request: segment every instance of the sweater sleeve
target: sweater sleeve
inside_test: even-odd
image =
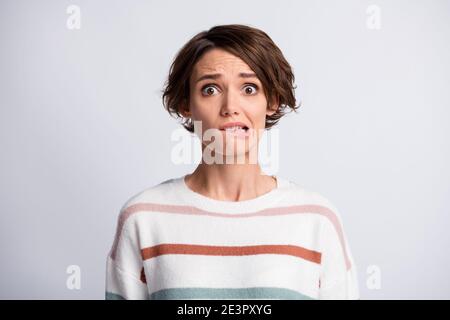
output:
[[[105,300],[143,300],[148,299],[148,290],[143,272],[143,264],[137,239],[139,238],[134,235],[137,232],[132,232],[126,228],[132,229],[129,223],[125,223],[126,216],[126,212],[122,212],[119,217],[115,239],[111,250],[107,257],[106,272]]]
[[[332,299],[336,300],[349,299],[360,299],[357,277],[357,272],[340,216],[336,208],[331,205],[331,211],[329,216],[323,223],[321,227],[321,246],[322,248],[319,296],[320,299]]]

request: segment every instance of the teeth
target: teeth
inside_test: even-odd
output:
[[[235,127],[229,127],[224,129],[227,131],[231,131],[240,130],[244,130],[244,131],[246,130],[242,127],[238,126],[233,126]]]

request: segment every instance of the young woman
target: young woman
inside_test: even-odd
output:
[[[281,51],[264,31],[242,25],[221,25],[197,34],[180,50],[171,67],[163,95],[163,103],[171,115],[181,118],[185,129],[198,135],[202,144],[202,160],[193,173],[170,179],[136,194],[125,203],[120,212],[114,243],[107,259],[106,299],[359,299],[356,270],[338,211],[327,199],[316,192],[306,190],[288,179],[263,174],[257,158],[258,145],[265,130],[272,128],[287,111],[297,109],[294,93],[294,76]]]

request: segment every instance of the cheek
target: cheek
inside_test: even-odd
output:
[[[252,117],[254,120],[258,125],[258,127],[263,128],[265,127],[266,112],[266,108],[267,108],[265,99],[257,103],[257,108],[254,109],[254,112],[252,112]]]
[[[210,123],[216,118],[215,111],[214,103],[212,103],[209,101],[201,100],[193,98],[190,105],[191,107],[191,111],[193,119],[198,121],[202,121],[202,125],[206,128],[208,128]]]

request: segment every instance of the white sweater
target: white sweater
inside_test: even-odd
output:
[[[106,299],[359,299],[356,269],[338,211],[326,198],[316,192],[306,190],[291,181],[277,176],[277,188],[257,198],[237,202],[216,200],[194,192],[185,184],[184,175],[161,183],[140,192],[130,198],[120,210],[114,242],[107,258],[106,273]]]

